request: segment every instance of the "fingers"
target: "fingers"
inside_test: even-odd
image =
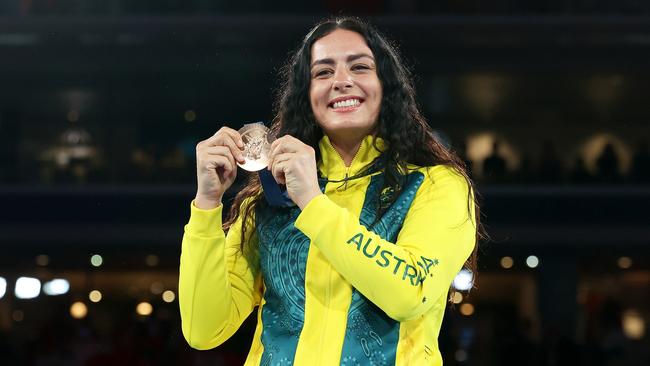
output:
[[[243,143],[237,131],[224,127],[212,136],[198,143],[196,147],[197,177],[197,196],[208,197],[220,201],[224,193],[232,184],[237,174],[237,168],[236,159],[244,161],[242,151]]]
[[[242,139],[238,131],[228,127],[223,127],[218,130],[215,134],[206,140],[204,141],[209,145],[219,145],[219,142],[223,141],[225,136],[230,137],[237,147],[243,148],[244,144]]]
[[[230,155],[239,162],[243,164],[245,160],[242,149],[236,145],[235,141],[229,138],[227,138],[223,140],[222,144],[226,146],[229,150],[230,151]],[[224,147],[222,146],[215,146],[218,147]]]
[[[230,148],[225,146],[214,146],[205,149],[205,153],[210,156],[222,156],[226,158],[229,162],[235,171],[236,169],[236,164],[235,159],[232,154]]]
[[[301,141],[289,135],[285,135],[275,140],[271,145],[269,153],[270,158],[274,156],[274,154],[278,154],[284,152],[293,152],[297,151],[300,145],[305,145]]]
[[[224,172],[224,177],[228,178],[236,175],[236,166],[233,160],[223,155],[210,155],[206,160],[204,165],[207,170],[212,170],[216,169],[221,168]]]
[[[290,135],[286,135],[272,142],[269,153],[269,160],[272,161],[276,155],[284,153],[295,153],[306,152],[308,151],[313,152],[313,148],[310,146],[305,144],[301,141]]]
[[[286,159],[280,161],[276,161],[272,167],[271,168],[271,172],[273,176],[277,183],[282,184],[286,184],[286,178],[285,169],[287,168],[288,160],[290,158],[284,158]]]
[[[305,144],[298,139],[289,135],[286,135],[279,138],[272,143],[269,154],[269,161],[267,169],[272,172],[272,173],[278,182],[284,181],[284,177],[289,164],[289,160],[299,158],[304,161],[304,159],[315,159],[315,150],[310,146]]]
[[[274,152],[269,154],[269,159],[268,163],[267,168],[269,171],[273,171],[273,169],[274,165],[281,161],[287,160],[291,158],[295,153],[293,152],[280,152],[280,148],[276,148]]]
[[[202,142],[197,146],[197,150],[200,148],[204,149],[219,146],[227,146],[235,160],[243,164],[245,160],[242,150],[244,145],[241,137],[238,132],[227,127],[223,127],[214,135]]]
[[[291,160],[295,153],[283,153],[278,155],[271,161],[270,160],[268,168],[271,172],[277,182],[281,184],[285,184],[285,171],[288,167],[287,163]]]

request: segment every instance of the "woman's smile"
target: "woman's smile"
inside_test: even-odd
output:
[[[334,112],[339,113],[348,113],[357,111],[360,107],[363,102],[363,98],[355,96],[348,96],[344,97],[339,97],[332,100],[328,105]]]
[[[359,33],[342,29],[338,29],[315,42],[312,47],[311,77],[309,94],[312,110],[319,125],[332,140],[355,140],[359,141],[366,135],[370,134],[376,126],[380,109],[382,97],[382,86],[377,74],[374,56],[364,39]]]

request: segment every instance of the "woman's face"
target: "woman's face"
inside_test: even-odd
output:
[[[327,135],[331,137],[335,136],[362,137],[372,132],[376,125],[380,109],[382,96],[382,89],[380,81],[377,75],[375,61],[372,53],[361,34],[348,30],[338,29],[313,43],[311,54],[311,68],[310,97],[311,106],[315,117],[321,127]]]

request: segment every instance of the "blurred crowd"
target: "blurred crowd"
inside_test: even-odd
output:
[[[628,165],[624,165],[613,144],[609,143],[604,145],[591,164],[587,164],[583,156],[579,154],[574,157],[572,161],[549,140],[542,141],[540,152],[534,155],[523,153],[519,158],[517,164],[513,164],[501,151],[500,141],[495,140],[488,155],[480,159],[468,159],[465,146],[461,144],[456,151],[464,161],[472,177],[480,184],[645,184],[650,183],[650,155],[647,141],[639,140]],[[125,157],[128,161],[122,164],[110,160],[115,159],[110,152],[98,153],[92,156],[66,159],[63,163],[54,159],[41,161],[38,175],[28,179],[38,183],[53,184],[68,184],[72,183],[91,184],[118,183],[190,184],[194,183],[194,141],[184,141],[178,144],[164,146],[154,143],[149,143],[142,147],[136,147]]]
[[[643,140],[639,141],[633,156],[631,165],[627,172],[622,168],[621,158],[617,153],[612,143],[605,144],[595,160],[593,169],[588,169],[584,158],[578,154],[572,164],[567,164],[566,160],[560,158],[561,153],[550,140],[543,141],[541,152],[538,159],[534,160],[528,155],[524,154],[517,169],[509,169],[507,161],[500,153],[500,141],[493,142],[491,154],[479,162],[482,174],[475,177],[477,181],[487,183],[558,184],[564,183],[579,184],[609,184],[630,183],[645,184],[650,183],[650,157],[647,141]],[[462,157],[470,171],[474,170],[476,164],[461,153]]]
[[[120,365],[124,366],[229,365],[240,365],[244,363],[255,326],[254,317],[245,322],[239,332],[217,349],[201,351],[190,348],[181,333],[180,315],[176,304],[156,303],[154,312],[148,316],[138,316],[133,310],[135,305],[132,300],[122,298],[91,305],[88,315],[82,319],[75,319],[68,314],[69,299],[62,298],[52,299],[40,298],[31,304],[13,304],[24,316],[9,320],[10,327],[0,327],[0,366],[107,366]]]
[[[112,365],[135,366],[172,365],[242,365],[246,357],[255,325],[255,316],[250,317],[233,337],[216,349],[205,351],[192,350],[182,337],[178,310],[175,304],[159,305],[149,317],[136,316],[131,309],[129,300],[95,305],[85,319],[74,319],[68,315],[65,300],[40,299],[40,308],[47,306],[50,311],[39,321],[35,321],[37,308],[25,311],[25,316],[7,329],[0,328],[0,364],[30,366],[97,366]],[[581,323],[578,342],[554,333],[554,329],[544,329],[542,338],[535,336],[529,320],[519,318],[516,310],[508,307],[496,307],[486,304],[481,307],[481,317],[474,319],[462,316],[456,308],[447,309],[440,337],[440,347],[446,365],[565,365],[589,365],[593,366],[640,365],[650,360],[648,350],[643,344],[647,340],[630,340],[623,333],[621,304],[613,297],[600,298],[594,294],[581,307]]]

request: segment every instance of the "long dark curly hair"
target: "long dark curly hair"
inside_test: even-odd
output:
[[[409,163],[422,167],[426,166],[447,165],[465,178],[469,187],[469,205],[473,205],[476,223],[476,246],[464,266],[476,275],[478,242],[486,237],[480,221],[481,215],[477,192],[472,181],[467,174],[464,162],[454,153],[441,144],[419,110],[411,74],[400,58],[395,46],[370,24],[356,17],[337,17],[323,20],[309,32],[288,62],[281,70],[282,83],[278,91],[274,107],[275,115],[270,129],[277,136],[290,135],[315,148],[317,161],[320,157],[319,142],[323,136],[323,132],[314,117],[309,98],[311,53],[312,44],[337,29],[343,29],[356,32],[364,38],[374,56],[383,93],[376,129],[376,136],[380,137],[388,144],[381,156],[383,160],[384,185],[379,192],[389,187],[396,193],[391,195],[393,201],[399,196]],[[252,224],[251,216],[256,208],[269,207],[261,193],[261,185],[257,174],[250,174],[246,183],[234,199],[223,230],[228,230],[239,216],[242,202],[249,198],[243,214],[241,251],[246,241],[247,226]],[[377,220],[381,218],[392,202],[378,206]],[[467,207],[471,215],[471,206]]]

